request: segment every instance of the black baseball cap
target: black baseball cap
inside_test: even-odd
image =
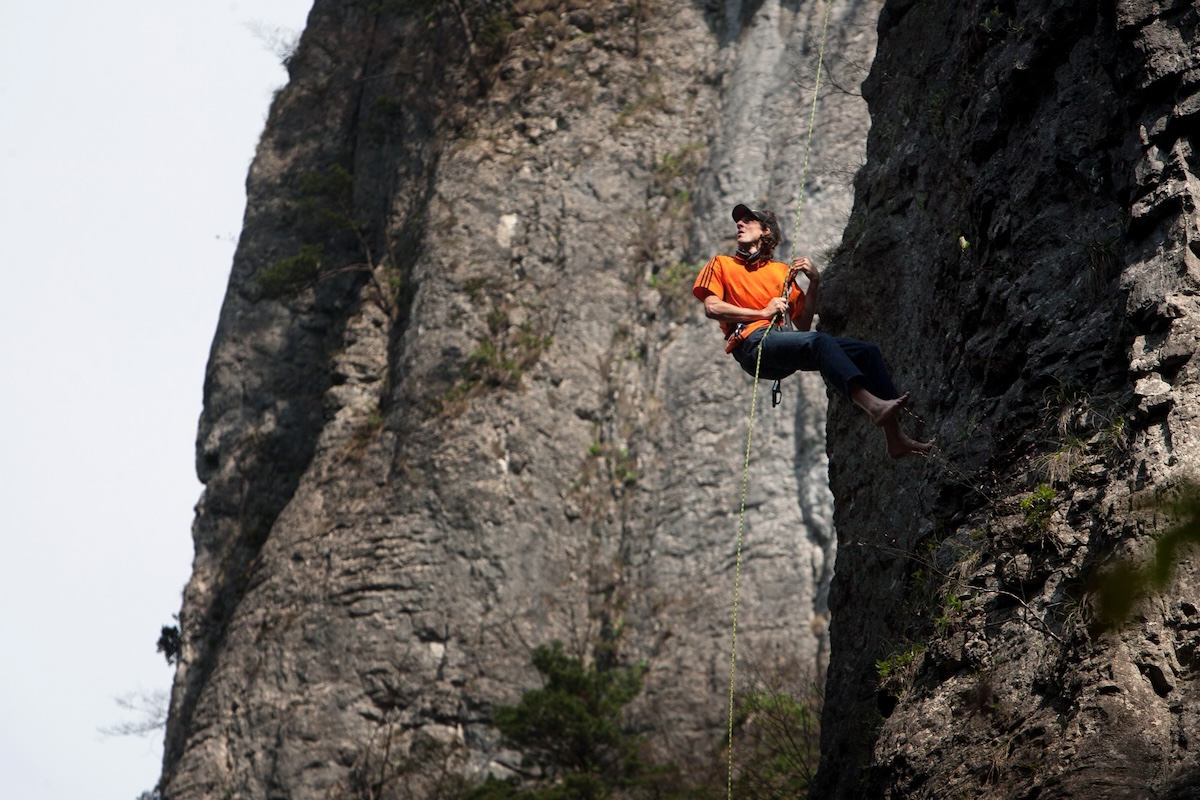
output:
[[[761,223],[765,228],[769,230],[776,242],[781,240],[780,229],[774,212],[766,210],[756,211],[743,204],[738,204],[733,208],[732,217],[735,222],[749,219],[753,219]]]

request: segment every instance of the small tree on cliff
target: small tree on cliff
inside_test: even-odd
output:
[[[661,796],[656,784],[670,769],[650,766],[644,757],[645,739],[625,730],[623,708],[641,692],[644,663],[630,668],[600,668],[564,654],[560,641],[539,647],[534,651],[533,662],[545,682],[544,688],[527,691],[517,705],[496,707],[493,722],[510,744],[523,752],[526,764],[539,767],[545,776],[534,788],[522,790],[512,783],[491,779],[468,795],[469,800],[492,800],[519,796],[550,800],[600,800],[621,789],[623,796]]]

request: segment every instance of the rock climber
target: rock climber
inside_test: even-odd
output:
[[[758,347],[763,343],[759,376],[769,379],[788,375],[797,370],[819,370],[827,384],[864,410],[873,424],[883,429],[888,455],[894,458],[928,455],[933,445],[911,439],[901,429],[897,415],[909,399],[909,393],[900,394],[894,386],[878,347],[872,343],[811,331],[820,285],[819,271],[807,256],[795,258],[790,267],[771,258],[781,238],[776,215],[769,210],[755,211],[740,203],[731,212],[737,231],[737,250],[735,256],[715,255],[696,278],[692,293],[703,303],[706,316],[718,322],[727,341],[726,349],[751,376],[755,374]],[[796,330],[776,329],[763,339],[772,325],[782,325],[790,318]],[[802,273],[810,282],[806,293],[796,285],[795,277]]]

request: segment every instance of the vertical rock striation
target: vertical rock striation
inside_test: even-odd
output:
[[[1200,793],[1200,764],[1195,753],[1200,578],[1192,557],[1182,558],[1168,590],[1143,602],[1127,627],[1100,626],[1095,603],[1097,570],[1112,557],[1142,558],[1166,523],[1144,500],[1196,478],[1200,462],[1196,350],[1200,345],[1200,184],[1194,132],[1200,122],[1200,4],[1183,0],[921,2],[889,0],[880,17],[878,53],[864,90],[872,113],[867,165],[858,177],[854,210],[824,290],[826,325],[881,342],[939,450],[927,462],[885,465],[863,447],[862,420],[843,406],[830,407],[829,454],[839,544],[818,798],[1184,798]]]
[[[751,382],[721,353],[719,336],[688,294],[696,263],[730,244],[729,208],[737,201],[794,209],[822,8],[813,4],[571,3],[531,0],[519,4],[317,1],[250,170],[246,216],[207,372],[196,459],[205,488],[194,523],[195,563],[181,615],[182,647],[167,730],[162,791],[165,798],[328,798],[377,785],[397,754],[435,743],[460,755],[453,768],[471,776],[516,765],[489,725],[490,709],[536,684],[529,651],[556,638],[576,653],[650,665],[636,719],[665,757],[701,765],[719,744],[725,705],[737,506]],[[824,654],[827,589],[833,553],[824,453],[824,393],[818,381],[796,379],[782,407],[759,417],[749,495],[739,646],[747,673],[813,675]],[[823,93],[798,250],[817,253],[837,242],[865,139],[865,108],[854,92],[834,87]],[[828,69],[843,88],[856,86],[873,52],[875,4],[846,1],[833,4]]]

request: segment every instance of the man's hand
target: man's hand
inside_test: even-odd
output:
[[[818,270],[808,257],[799,257],[792,260],[789,276],[794,278],[797,273],[803,274],[809,279],[810,283],[818,283],[820,278]]]
[[[768,320],[773,319],[778,315],[786,319],[789,313],[789,305],[787,300],[782,297],[774,297],[762,311],[763,317]]]

